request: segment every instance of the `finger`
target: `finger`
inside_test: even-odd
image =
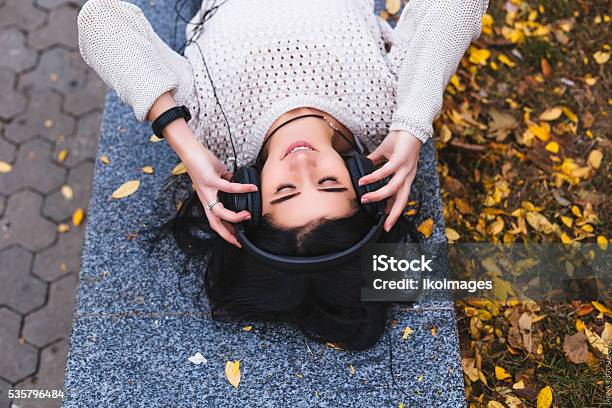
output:
[[[381,180],[395,172],[399,166],[399,163],[395,163],[394,161],[389,161],[381,167],[373,172],[367,175],[362,177],[359,181],[359,186],[372,183]]]
[[[212,213],[217,217],[223,220],[234,223],[241,222],[247,220],[251,218],[251,216],[249,212],[245,210],[241,211],[238,213],[232,211],[224,207],[223,203],[220,202],[212,207]]]
[[[395,197],[395,201],[387,218],[385,222],[384,228],[386,232],[389,232],[395,224],[401,215],[405,207],[408,200],[411,187],[412,180],[407,180],[404,184],[400,189]]]
[[[376,165],[378,164],[385,159],[384,155],[382,153],[382,148],[381,150],[379,146],[371,153],[366,157],[369,159]]]
[[[245,193],[254,192],[258,190],[257,186],[253,184],[249,184],[233,183],[227,180],[220,178],[218,178],[211,183],[217,189],[227,193]]]
[[[209,221],[212,229],[223,239],[227,242],[239,248],[242,248],[241,244],[238,241],[235,236],[218,218],[211,214],[209,214]],[[206,212],[209,213],[209,211]]]
[[[393,177],[388,184],[375,191],[366,194],[362,196],[361,201],[362,203],[375,202],[391,196],[395,194],[400,188],[405,180],[404,174],[397,172]]]

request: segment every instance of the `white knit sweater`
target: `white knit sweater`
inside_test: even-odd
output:
[[[252,164],[261,146],[265,133],[281,114],[298,107],[312,107],[329,113],[346,126],[368,149],[373,150],[391,130],[405,130],[424,142],[433,134],[432,123],[441,110],[444,89],[470,43],[480,35],[482,18],[489,0],[409,0],[395,29],[374,14],[374,0],[228,0],[207,23],[197,42],[203,52],[220,102],[228,118],[238,156],[238,165]],[[83,7],[78,18],[80,52],[84,59],[119,96],[122,100],[132,106],[138,120],[143,121],[154,101],[164,92],[170,91],[178,104],[188,105],[194,118],[189,124],[197,138],[226,163],[233,160],[227,127],[217,103],[196,44],[188,45],[183,56],[175,52],[159,38],[137,6],[118,0],[89,0]],[[203,0],[201,12],[211,5],[212,0]],[[187,39],[191,36],[195,26],[187,25]]]

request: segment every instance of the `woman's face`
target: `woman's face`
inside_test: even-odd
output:
[[[332,146],[333,131],[327,123],[319,118],[310,117],[300,119],[285,125],[276,132],[268,143],[267,157],[260,176],[261,190],[263,205],[262,213],[271,217],[275,225],[284,228],[298,227],[319,219],[331,219],[349,216],[353,211],[353,205],[356,195],[350,179],[349,173],[342,157]]]

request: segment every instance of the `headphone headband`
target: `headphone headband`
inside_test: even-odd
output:
[[[311,257],[300,257],[276,255],[261,249],[252,243],[247,237],[243,227],[239,226],[236,234],[237,238],[247,251],[253,255],[259,260],[271,266],[277,267],[288,270],[295,270],[313,272],[319,271],[324,267],[334,266],[343,263],[357,254],[366,244],[377,241],[379,237],[387,215],[382,215],[377,222],[361,240],[349,248],[345,250],[328,254]]]

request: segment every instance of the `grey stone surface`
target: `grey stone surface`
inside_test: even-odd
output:
[[[3,284],[0,285],[0,303],[9,306],[14,310],[22,314],[26,314],[44,304],[46,299],[47,285],[30,274],[32,262],[32,254],[20,247],[14,246],[0,251],[0,280]]]
[[[22,31],[14,27],[13,27],[0,30],[0,49],[3,53],[3,58],[0,59],[0,67],[5,67],[17,72],[21,72],[34,66],[37,58],[36,52],[30,49],[25,47],[25,37]]]
[[[0,139],[0,161],[3,161],[11,163],[14,162],[16,149],[14,145],[1,138]]]
[[[11,356],[11,358],[4,358],[0,359],[0,377],[12,383],[15,383],[35,372],[37,361],[37,349],[31,345],[19,341],[18,335],[21,317],[5,307],[0,307],[0,350],[7,356]]]
[[[72,92],[81,87],[86,83],[86,71],[81,67],[77,65],[72,61],[78,57],[76,51],[71,51],[61,48],[52,48],[43,51],[36,69],[23,75],[20,79],[18,85],[18,89],[32,94],[40,90],[53,89],[65,94]]]
[[[18,152],[17,159],[11,172],[0,174],[0,190],[6,193],[10,193],[27,186],[32,188],[44,194],[61,186],[64,182],[66,173],[65,169],[49,160],[52,146],[47,142],[37,138],[28,142],[21,146]]]
[[[72,225],[68,232],[59,234],[57,243],[51,247],[44,250],[36,254],[34,261],[33,274],[45,281],[52,281],[68,273],[78,273],[80,266],[80,257],[83,240],[83,232],[84,226],[78,227]]]
[[[9,120],[25,109],[27,101],[26,97],[20,92],[15,91],[14,87],[16,80],[16,75],[8,69],[0,68],[0,88],[2,91],[0,94],[0,120]]]
[[[58,141],[55,147],[55,156],[63,149],[68,149],[68,155],[63,163],[67,166],[73,167],[87,159],[94,160],[98,143],[98,138],[101,116],[100,111],[94,111],[79,119],[77,130],[75,134]]]
[[[167,144],[148,144],[149,126],[135,122],[131,109],[121,103],[112,92],[107,102],[99,151],[113,154],[109,165],[97,164],[87,227],[78,299],[66,376],[69,399],[62,405],[66,408],[89,406],[107,407],[126,406],[166,407],[171,389],[174,406],[254,406],[283,407],[287,406],[358,407],[398,406],[463,407],[465,402],[454,311],[449,301],[408,310],[394,309],[393,317],[399,321],[395,327],[389,327],[390,344],[385,337],[369,351],[358,353],[339,352],[308,340],[294,328],[283,325],[266,325],[255,322],[253,332],[241,331],[242,324],[213,322],[178,290],[177,273],[181,260],[172,244],[166,243],[151,257],[138,239],[130,240],[128,235],[139,230],[144,224],[159,223],[159,215],[151,210],[151,203],[176,159]],[[437,242],[445,239],[433,145],[429,142],[423,148],[414,189],[424,204],[414,224],[433,216],[436,226],[430,240]],[[173,24],[167,17],[172,12],[170,3],[137,1],[162,38],[170,38]],[[224,377],[223,368],[227,360],[241,360],[242,376],[240,388],[234,390]],[[138,192],[122,200],[109,200],[112,191],[124,181],[139,178],[142,183]],[[187,358],[200,351],[209,361],[201,366],[192,365]],[[139,168],[146,163],[156,163],[156,174],[144,178]],[[406,395],[393,386],[389,365],[389,346],[393,351],[393,371],[397,382]],[[409,326],[415,331],[408,340],[400,340],[405,326]],[[438,332],[434,337],[430,330],[434,325]],[[357,370],[351,376],[349,364]]]
[[[0,28],[15,25],[24,30],[31,30],[36,28],[43,24],[46,20],[46,13],[35,7],[31,1],[19,0],[4,0],[3,3],[2,8],[0,8]]]
[[[65,371],[65,363],[68,351],[68,346],[67,341],[63,340],[48,346],[41,351],[39,368],[36,375],[25,380],[16,385],[15,389],[30,389],[47,390],[51,391],[56,390],[61,390],[63,386],[63,379]],[[60,406],[61,398],[43,398],[41,399],[28,399],[19,401],[19,408],[55,408]]]
[[[93,176],[94,167],[93,160],[85,161],[70,170],[66,185],[71,187],[74,194],[73,198],[67,198],[62,194],[61,189],[49,195],[45,200],[43,208],[43,214],[52,218],[56,221],[60,222],[69,220],[77,208],[87,209],[91,190],[91,185],[90,181]]]
[[[0,379],[0,408],[9,408],[10,405],[10,401],[8,397],[8,391],[15,388],[11,385],[11,384],[5,381],[1,378]]]
[[[51,9],[59,6],[68,5],[74,5],[79,6],[85,3],[87,1],[85,0],[35,0],[35,3],[39,6],[44,8]]]
[[[27,111],[15,118],[11,123],[6,126],[5,133],[5,138],[16,143],[22,143],[30,139],[35,136],[40,136],[51,142],[56,142],[64,139],[74,133],[76,126],[73,118],[61,112],[61,107],[62,97],[57,93],[50,90],[45,90],[33,94],[30,99]]]
[[[99,109],[103,106],[106,92],[106,86],[98,76],[93,72],[89,72],[86,85],[82,88],[76,90],[66,95],[64,106],[65,110],[76,116],[82,115],[93,110]]]
[[[43,197],[31,191],[25,190],[13,194],[9,197],[4,215],[0,222],[0,228],[2,232],[2,236],[0,240],[0,249],[4,248],[12,244],[18,244],[31,251],[38,251],[53,243],[56,236],[56,225],[41,217],[40,212]]]
[[[48,344],[62,339],[70,330],[71,324],[71,320],[70,316],[74,305],[74,297],[76,286],[76,275],[68,275],[54,282],[50,286],[48,303],[46,307],[30,314],[25,319],[23,329],[23,336],[31,343],[39,347],[43,347]]]
[[[78,10],[74,5],[67,5],[65,6],[52,9],[49,14],[48,23],[29,34],[29,43],[34,49],[39,50],[55,45],[62,45],[68,47],[73,47],[77,42],[77,26],[76,22]]]

